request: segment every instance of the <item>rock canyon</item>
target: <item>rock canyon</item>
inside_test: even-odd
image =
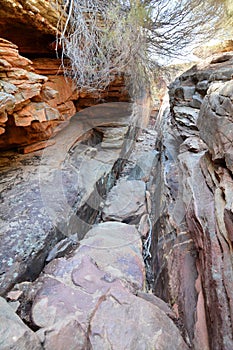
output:
[[[117,350],[178,350],[183,349],[206,350],[233,350],[233,265],[232,261],[233,231],[233,56],[231,40],[216,54],[207,52],[204,59],[175,79],[168,88],[168,94],[162,86],[160,110],[152,111],[151,97],[145,92],[140,99],[132,104],[124,82],[124,75],[117,76],[104,92],[89,92],[77,89],[71,79],[65,76],[61,62],[56,56],[56,36],[60,2],[43,0],[33,1],[2,0],[0,10],[0,189],[0,349],[30,350],[34,349]]]

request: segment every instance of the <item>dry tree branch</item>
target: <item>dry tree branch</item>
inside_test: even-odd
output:
[[[71,75],[79,88],[88,90],[105,89],[116,75],[125,75],[127,86],[130,90],[132,97],[137,98],[143,90],[150,87],[152,74],[155,63],[155,57],[161,55],[176,55],[189,42],[213,32],[221,17],[224,9],[219,1],[210,0],[206,1],[200,0],[118,0],[109,1],[104,0],[56,0],[61,4],[66,21],[59,21],[58,26],[57,49],[60,45],[62,52],[61,56],[64,66],[64,57],[69,58],[70,65],[66,69],[66,74]]]

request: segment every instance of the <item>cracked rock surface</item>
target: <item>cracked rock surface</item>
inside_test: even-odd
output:
[[[194,67],[180,76],[170,87],[170,111],[168,104],[164,104],[156,126],[158,131],[157,148],[161,155],[156,171],[157,177],[154,178],[154,227],[152,245],[152,268],[154,272],[154,290],[156,295],[166,301],[173,300],[173,305],[183,321],[186,337],[195,349],[228,350],[233,347],[232,329],[233,319],[233,267],[232,263],[233,191],[232,169],[233,153],[233,89],[232,76],[233,52],[217,55]],[[203,100],[199,107],[196,102],[197,98]]]

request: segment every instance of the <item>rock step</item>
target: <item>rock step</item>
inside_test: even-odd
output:
[[[142,245],[140,236],[135,226],[117,222],[106,222],[98,225],[89,231],[71,257],[67,259],[63,258],[55,259],[48,264],[40,277],[30,288],[33,292],[33,300],[31,312],[31,318],[34,325],[41,328],[36,332],[45,350],[62,349],[117,349],[127,349],[131,350],[140,349],[175,349],[187,349],[178,329],[169,317],[176,317],[166,304],[152,295],[148,295],[142,292],[145,279],[144,263],[142,257]],[[138,290],[138,296],[134,295]]]
[[[150,350],[155,349],[188,349],[178,329],[171,319],[176,319],[175,315],[168,305],[154,295],[143,292],[145,288],[145,267],[143,259],[142,233],[146,236],[149,229],[145,231],[148,214],[146,184],[140,177],[146,175],[144,171],[134,173],[138,157],[134,154],[135,158],[132,169],[120,179],[108,194],[102,212],[102,218],[106,221],[96,225],[88,231],[71,256],[52,259],[60,253],[68,252],[74,243],[71,238],[63,241],[51,252],[49,260],[53,259],[46,267],[40,277],[33,283],[27,286],[28,292],[26,300],[33,305],[30,312],[33,325],[40,328],[36,333],[40,340],[43,348],[48,350],[63,349],[111,349],[115,350],[127,349],[131,350],[140,349]],[[144,179],[149,180],[151,168],[144,164],[148,175]],[[136,174],[140,179],[134,180],[131,174]],[[18,287],[22,289],[26,286],[22,284]],[[139,225],[140,231],[136,228],[135,223]]]
[[[112,186],[121,167],[121,160],[126,158],[132,147],[133,140],[124,138],[125,134],[136,123],[137,115],[133,120],[131,106],[127,103],[108,103],[86,109],[82,112],[77,113],[66,128],[55,137],[56,144],[50,146],[42,152],[26,155],[20,155],[10,152],[1,155],[1,168],[0,183],[2,187],[0,209],[2,213],[0,229],[0,295],[4,296],[14,284],[22,281],[35,279],[40,273],[49,252],[59,240],[75,233],[78,239],[82,239],[94,222],[105,193]],[[98,126],[102,126],[111,139],[111,149],[102,148],[101,144],[90,146],[79,143]],[[108,127],[113,127],[121,133],[121,149],[118,141],[115,149]]]

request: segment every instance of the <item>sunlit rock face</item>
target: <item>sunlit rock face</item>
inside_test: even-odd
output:
[[[70,80],[65,81],[64,76],[54,76],[54,81],[48,78],[48,76],[37,74],[33,66],[33,62],[19,54],[17,46],[4,39],[0,39],[0,76],[1,80],[0,103],[0,131],[2,135],[0,139],[0,148],[7,148],[23,144],[27,144],[47,139],[55,134],[59,127],[67,121],[77,111],[72,100],[78,95],[74,93],[75,89]],[[58,65],[55,61],[56,69]]]
[[[59,12],[55,2],[47,1],[43,0],[22,2],[12,1],[1,1],[0,18],[0,35],[3,39],[0,40],[0,76],[1,88],[0,111],[1,115],[0,120],[0,149],[6,149],[34,143],[45,140],[55,135],[60,129],[66,125],[68,120],[76,111],[72,98],[74,88],[68,79],[61,87],[62,71],[55,82],[51,81],[47,74],[37,73],[36,67],[31,60],[36,57],[54,57],[52,68],[50,61],[43,61],[40,65],[46,67],[49,74],[56,76],[60,65],[55,58],[55,51],[56,27],[59,16]]]
[[[232,255],[233,199],[232,163],[233,157],[233,121],[232,117],[233,109],[233,54],[229,52],[211,58],[181,75],[170,87],[170,111],[168,107],[157,123],[159,135],[157,144],[161,157],[157,170],[154,210],[155,216],[154,237],[152,249],[155,253],[152,259],[154,274],[154,290],[157,295],[172,303],[178,312],[185,325],[187,337],[196,349],[231,349],[233,345],[232,335],[233,303],[232,285],[233,281]]]
[[[1,84],[0,97],[0,149],[5,149],[17,147],[39,142],[52,137],[59,131],[67,125],[71,117],[78,111],[84,108],[100,103],[113,101],[120,102],[124,102],[129,100],[129,96],[124,84],[124,77],[117,77],[113,83],[108,87],[108,90],[101,93],[93,93],[78,90],[70,78],[64,76],[64,72],[61,68],[61,61],[54,58],[38,58],[30,60],[20,55],[17,46],[10,42],[4,39],[0,39],[0,80]]]
[[[56,37],[58,20],[63,20],[60,16],[59,2],[46,0],[21,2],[9,0],[11,1],[2,1],[0,13],[0,50],[0,149],[5,149],[23,147],[23,152],[27,152],[31,149],[24,150],[24,146],[37,143],[48,139],[52,137],[67,125],[71,117],[79,110],[102,102],[122,102],[129,101],[129,95],[125,88],[124,77],[117,77],[107,90],[101,93],[91,93],[83,91],[78,91],[71,79],[64,76],[64,72],[61,63],[56,54]],[[32,150],[39,147],[33,145]]]
[[[233,40],[232,39],[224,40],[216,40],[211,43],[204,45],[194,50],[195,55],[203,59],[207,58],[212,55],[215,54],[219,54],[231,51],[233,51]],[[228,38],[230,38],[230,33],[228,33]]]

